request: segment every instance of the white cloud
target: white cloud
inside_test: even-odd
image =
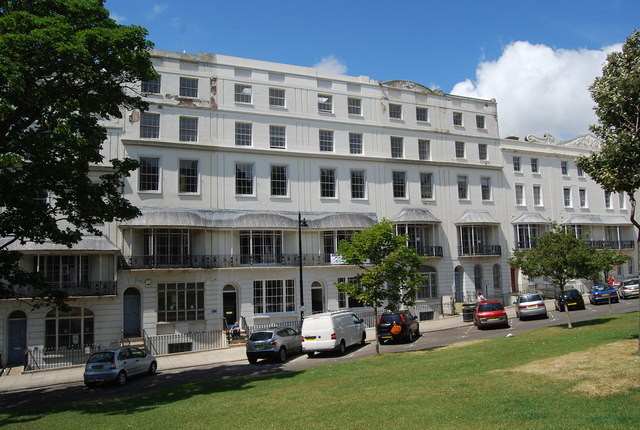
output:
[[[114,20],[119,24],[121,24],[126,21],[126,17],[118,15],[112,12],[110,12],[110,18]]]
[[[502,138],[513,135],[521,137],[531,134],[538,136],[548,133],[559,139],[565,139],[589,132],[588,126],[596,122],[596,117],[593,111],[594,103],[587,88],[593,83],[596,76],[600,76],[607,53],[621,49],[621,44],[599,50],[575,50],[553,49],[544,45],[534,45],[527,42],[519,41],[510,44],[504,50],[500,58],[494,61],[483,61],[478,65],[475,81],[468,79],[455,85],[450,94],[497,100],[500,131]]]
[[[345,74],[347,71],[347,66],[341,60],[334,56],[326,56],[321,59],[321,61],[313,65],[313,67],[324,73],[341,74]]]
[[[163,12],[169,7],[166,3],[161,3],[159,4],[154,4],[150,11],[147,15],[148,19],[153,19]]]

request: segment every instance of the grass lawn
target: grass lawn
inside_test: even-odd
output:
[[[298,372],[290,372],[253,378],[233,378],[190,383],[155,391],[141,397],[96,402],[92,401],[54,406],[37,410],[33,408],[0,411],[0,427],[28,429],[148,429],[256,429],[269,428],[292,429],[384,429],[388,428],[567,429],[631,429],[640,426],[640,357],[636,355],[639,313],[612,315],[587,322],[575,324],[575,328],[553,327],[521,333],[514,337],[504,337],[431,350],[398,354],[387,354],[338,365],[321,366]]]

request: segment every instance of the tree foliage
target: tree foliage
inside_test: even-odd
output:
[[[141,27],[119,25],[111,19],[101,0],[0,0],[0,184],[0,235],[4,240],[0,245],[0,297],[12,296],[12,286],[34,284],[38,289],[38,296],[57,297],[58,303],[65,294],[48,291],[39,276],[22,272],[17,264],[21,254],[6,250],[13,243],[50,241],[69,246],[79,241],[83,233],[100,234],[94,224],[135,217],[139,212],[121,194],[124,179],[138,164],[127,158],[106,163],[99,151],[108,134],[100,119],[122,118],[122,107],[144,109],[148,106],[126,87],[132,83],[156,77],[147,50],[153,46],[146,38],[147,32]],[[106,166],[97,174],[92,167],[99,164]]]
[[[636,29],[623,45],[622,51],[609,54],[601,77],[596,78],[590,89],[591,95],[596,104],[595,110],[599,122],[589,128],[601,141],[601,149],[587,157],[580,157],[576,163],[606,190],[616,192],[625,192],[629,197],[631,204],[630,220],[640,232],[640,224],[635,218],[636,204],[635,193],[640,187],[640,114],[640,34]]]

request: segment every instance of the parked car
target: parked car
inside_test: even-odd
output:
[[[598,284],[593,286],[588,296],[591,304],[596,305],[600,303],[606,303],[610,302],[614,303],[618,303],[619,301],[616,288],[612,285],[604,284]]]
[[[387,341],[396,341],[401,339],[411,342],[420,335],[418,318],[406,310],[396,312],[385,313],[379,316],[376,329],[378,341],[381,344]]]
[[[560,290],[556,293],[554,301],[555,309],[559,311],[565,311],[565,306],[569,309],[573,308],[576,309],[585,309],[584,299],[579,291],[575,289],[566,289],[563,294]]]
[[[294,329],[289,327],[277,327],[275,328],[257,331],[251,334],[246,344],[246,355],[249,363],[254,364],[261,358],[275,358],[281,362],[285,362],[289,354],[300,353],[302,350],[302,343],[300,333]]]
[[[497,300],[485,300],[477,302],[474,315],[474,325],[476,325],[479,330],[485,327],[498,325],[507,328],[509,327],[508,317],[505,309],[501,302]]]
[[[514,303],[516,306],[516,315],[521,321],[530,317],[539,317],[548,318],[546,305],[544,299],[538,294],[524,294],[526,295],[519,296]]]
[[[344,311],[337,311],[315,314],[304,318],[302,325],[302,349],[310,358],[317,352],[337,351],[341,354],[344,354],[347,347],[359,343],[364,345],[366,338],[366,327],[362,320],[354,314],[346,310]]]
[[[157,371],[157,361],[152,355],[136,347],[127,346],[118,348],[105,350],[93,353],[89,358],[85,366],[84,377],[84,381],[85,385],[90,387],[102,382],[114,382],[120,385],[124,385],[130,377],[141,374],[147,374],[154,375]]]
[[[625,300],[632,297],[639,297],[640,291],[639,284],[640,286],[640,280],[637,278],[633,279],[630,279],[620,282],[617,292],[619,298]]]

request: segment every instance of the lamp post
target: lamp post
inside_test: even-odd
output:
[[[303,283],[303,255],[302,251],[301,228],[304,227],[308,227],[306,220],[301,217],[301,213],[299,211],[298,218],[298,227],[299,261],[299,270],[300,286],[299,284],[300,292],[300,310],[301,320],[302,322],[304,311]]]

